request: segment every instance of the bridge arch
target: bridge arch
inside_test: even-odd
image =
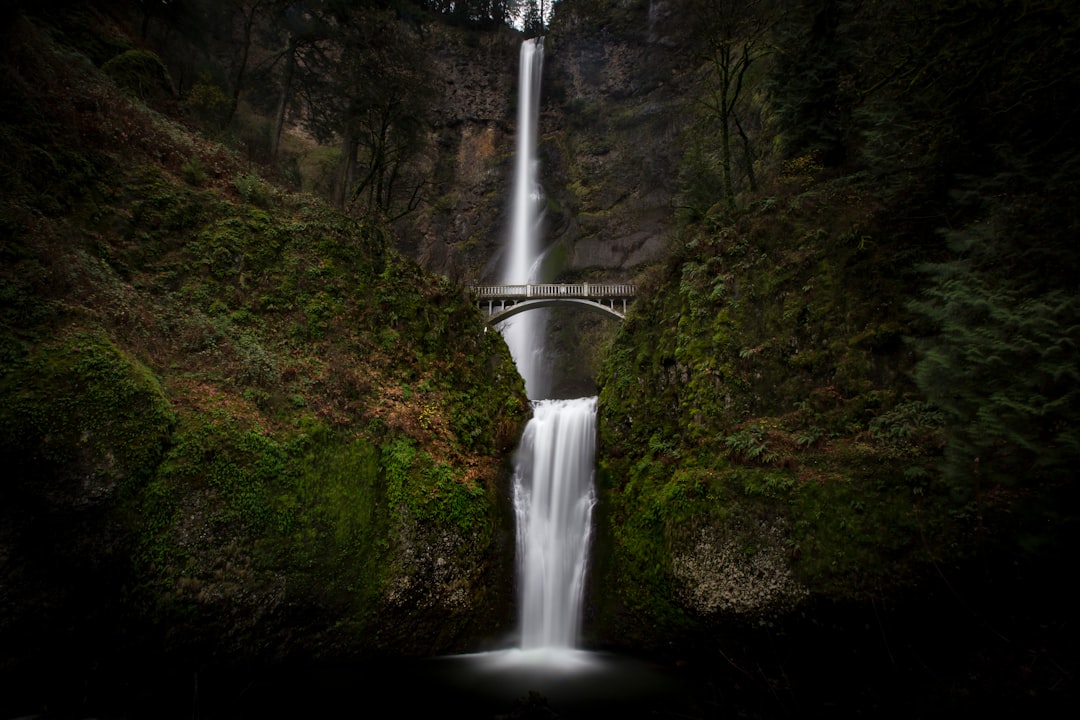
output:
[[[548,307],[573,304],[584,306],[590,309],[598,311],[621,320],[625,318],[625,314],[616,309],[592,300],[580,298],[542,298],[537,299],[521,301],[492,312],[487,318],[488,324],[495,325],[511,317],[530,310]]]
[[[488,324],[493,325],[528,310],[561,305],[580,305],[592,310],[600,311],[619,319],[624,319],[628,304],[636,296],[636,287],[630,284],[608,283],[581,283],[577,284],[539,284],[484,286],[476,286],[469,288],[480,308],[486,312]]]

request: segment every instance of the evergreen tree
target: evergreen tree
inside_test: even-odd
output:
[[[536,0],[528,0],[525,10],[523,20],[523,31],[526,37],[536,37],[544,34],[544,26],[542,17],[539,9]]]
[[[912,89],[892,95],[915,120],[903,133],[933,156],[926,164],[949,190],[947,212],[952,224],[940,232],[946,243],[941,258],[926,266],[931,285],[916,306],[935,330],[917,343],[922,355],[914,376],[923,393],[949,415],[945,470],[948,481],[965,496],[982,504],[1004,487],[1008,496],[1028,508],[1016,521],[1054,531],[1045,518],[1075,500],[1074,470],[1080,459],[1080,298],[1074,269],[1080,261],[1080,216],[1075,205],[1075,190],[1080,184],[1080,153],[1074,140],[1080,128],[1080,112],[1066,99],[1080,93],[1080,14],[1070,4],[1049,0],[1039,3],[1005,3],[997,15],[985,15],[982,2],[957,3],[938,14],[922,52],[932,52],[933,62],[920,63],[907,82]]]
[[[850,77],[854,69],[855,44],[847,33],[853,10],[850,0],[802,0],[787,6],[774,28],[773,43],[777,50],[773,66],[772,97],[779,122],[784,154],[789,157],[805,154],[815,154],[826,166],[840,166],[846,161],[848,144],[851,133],[853,97]]]

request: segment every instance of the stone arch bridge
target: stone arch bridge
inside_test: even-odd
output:
[[[488,324],[494,325],[515,315],[533,309],[562,305],[580,305],[609,314],[621,320],[625,317],[628,304],[636,295],[636,287],[631,284],[605,283],[581,283],[577,284],[539,284],[476,286],[468,288],[481,310],[486,312]]]

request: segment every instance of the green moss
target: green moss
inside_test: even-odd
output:
[[[387,484],[387,504],[394,511],[403,513],[414,521],[422,524],[451,525],[484,543],[489,539],[492,531],[490,505],[483,488],[466,481],[461,470],[434,460],[429,453],[418,451],[408,439],[398,439],[382,448],[383,463]]]
[[[664,492],[663,465],[640,463],[630,470],[630,480],[624,483],[626,467],[621,464],[600,463],[596,483],[608,503],[599,506],[596,519],[600,533],[593,584],[598,603],[606,609],[599,623],[609,622],[627,613],[647,620],[649,626],[661,635],[677,635],[690,623],[685,610],[678,605],[671,588],[670,547],[665,537],[665,528],[669,519],[678,524],[686,511],[685,505],[668,507],[657,499]],[[624,634],[631,631],[620,627]]]
[[[0,381],[0,426],[3,430],[2,451],[24,483],[32,478],[51,477],[73,485],[69,491],[77,494],[79,484],[109,488],[116,483],[129,488],[147,480],[157,469],[175,417],[154,374],[144,365],[121,350],[101,333],[71,332],[56,340],[36,347],[18,359],[5,363]]]
[[[905,316],[877,300],[881,292],[893,292],[900,276],[886,277],[866,256],[886,252],[878,246],[854,249],[851,230],[836,216],[827,227],[820,226],[819,206],[841,190],[821,183],[797,209],[765,206],[727,226],[689,227],[686,242],[650,274],[627,319],[612,342],[600,374],[600,455],[610,505],[599,545],[613,544],[595,587],[608,586],[636,616],[675,627],[694,615],[677,597],[672,557],[693,550],[700,528],[721,533],[737,547],[757,548],[754,522],[732,523],[730,518],[763,518],[770,528],[783,530],[789,572],[812,594],[846,599],[882,593],[911,582],[942,556],[957,557],[968,529],[965,513],[941,486],[934,466],[942,445],[938,414],[924,404],[895,405],[911,386],[902,373],[911,365],[898,338],[906,332]]]
[[[237,524],[253,532],[265,532],[268,528],[287,526],[290,519],[275,503],[285,470],[285,459],[281,445],[258,428],[247,429],[227,417],[198,416],[185,418],[174,439],[174,444],[164,462],[161,477],[173,485],[206,490],[215,502],[208,508],[206,520],[212,523]]]
[[[389,544],[385,506],[385,483],[381,476],[380,455],[374,444],[362,439],[346,443],[338,439],[324,426],[315,426],[301,442],[306,447],[292,460],[288,482],[279,490],[278,505],[289,508],[296,521],[280,528],[263,542],[264,552],[271,554],[298,593],[345,598],[348,604],[365,612],[376,601],[384,582]]]

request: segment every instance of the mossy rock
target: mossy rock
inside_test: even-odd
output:
[[[156,470],[175,419],[156,378],[147,367],[112,343],[108,337],[99,333],[71,331],[54,340],[30,349],[23,357],[11,360],[2,369],[0,392],[5,400],[0,405],[0,454],[17,486],[54,504],[76,507],[94,503],[111,495],[116,488],[144,481]]]

